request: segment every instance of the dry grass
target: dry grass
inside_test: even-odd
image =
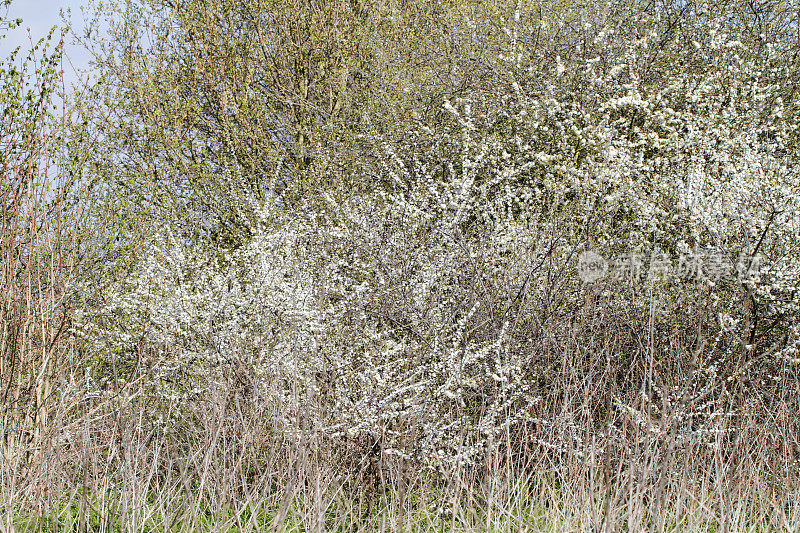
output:
[[[612,410],[606,427],[593,428],[586,422],[587,396],[548,405],[549,423],[509,430],[478,468],[442,466],[440,473],[423,470],[379,450],[360,455],[312,428],[293,439],[275,424],[288,416],[283,407],[245,397],[231,375],[227,388],[180,409],[179,420],[170,432],[152,421],[152,413],[169,411],[169,406],[153,406],[141,381],[98,397],[87,397],[78,378],[67,386],[38,438],[4,447],[0,473],[5,530],[177,531],[192,530],[237,531],[281,530],[290,531],[439,531],[793,531],[800,522],[797,455],[798,405],[791,399],[772,398],[769,404],[752,404],[749,410],[719,419],[711,435],[695,434],[666,419],[637,421],[620,409]]]

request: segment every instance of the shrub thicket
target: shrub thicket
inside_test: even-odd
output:
[[[125,15],[159,12],[152,48],[128,54],[141,37],[117,31],[97,93],[119,97],[89,102],[82,115],[96,119],[108,105],[126,118],[120,127],[94,122],[109,143],[88,158],[108,181],[102,195],[140,193],[125,213],[141,219],[136,255],[124,255],[126,276],[109,277],[71,318],[71,340],[83,356],[80,377],[53,393],[64,409],[42,446],[55,463],[31,462],[3,478],[10,495],[16,479],[35,479],[13,510],[46,493],[52,510],[80,500],[80,513],[99,505],[101,520],[147,525],[177,519],[191,527],[387,528],[416,527],[699,530],[757,525],[777,528],[796,523],[798,436],[798,215],[797,12],[779,3],[616,3],[591,9],[473,6],[416,7],[425,17],[406,21],[386,3],[365,12],[352,2],[228,2],[144,3]],[[377,31],[401,40],[397,25],[431,29],[428,53],[448,64],[429,62],[417,75],[442,105],[432,110],[422,96],[390,88],[404,80],[369,33],[357,33],[352,49],[343,47],[342,31]],[[239,31],[211,32],[226,13],[230,24],[252,24],[288,47],[268,66],[256,64]],[[306,71],[317,39],[336,52]],[[247,144],[251,128],[266,122],[276,129]],[[177,75],[156,88],[152,80],[176,64]],[[231,63],[207,63],[232,44]],[[360,108],[347,98],[364,98],[363,120],[352,120]],[[72,288],[85,296],[92,285],[86,278]],[[405,42],[406,58],[419,58],[414,43]],[[496,32],[477,16],[503,24]],[[348,78],[355,64],[366,78]]]

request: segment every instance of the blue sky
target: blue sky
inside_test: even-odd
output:
[[[79,30],[84,27],[81,6],[88,3],[84,0],[13,0],[8,10],[7,18],[11,20],[19,18],[23,20],[22,25],[13,31],[0,30],[5,34],[5,38],[0,40],[0,58],[6,58],[10,52],[17,46],[21,46],[24,51],[30,46],[30,37],[35,42],[40,38],[45,37],[52,26],[61,24],[59,10],[71,10],[71,19],[74,27]],[[89,58],[88,54],[78,46],[67,44],[67,53],[72,64],[79,69],[88,69]],[[69,62],[65,61],[64,66],[66,80],[70,82],[76,79],[76,75]],[[5,16],[5,8],[0,7],[0,16]]]

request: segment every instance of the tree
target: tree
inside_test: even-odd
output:
[[[244,2],[225,0],[180,1],[146,0],[130,2],[113,14],[110,39],[96,51],[104,78],[94,91],[95,115],[91,121],[110,150],[98,160],[99,172],[142,207],[153,206],[182,213],[191,226],[229,246],[243,242],[252,231],[252,206],[275,194],[288,206],[310,200],[332,180],[348,180],[351,187],[367,187],[376,171],[364,145],[401,132],[412,124],[441,121],[443,99],[486,88],[497,72],[492,57],[497,51],[493,27],[474,24],[482,15],[498,22],[502,10],[490,3],[477,2],[465,8],[460,3],[394,2],[379,0],[248,0]],[[464,9],[470,9],[472,23],[462,17]]]
[[[74,183],[67,175],[68,162],[64,156],[63,116],[57,116],[55,97],[58,86],[63,47],[61,40],[53,46],[51,42],[58,34],[55,29],[28,50],[18,47],[0,63],[0,237],[0,413],[0,447],[4,456],[20,460],[30,459],[40,436],[47,429],[60,372],[71,365],[73,353],[67,342],[74,304],[72,287],[76,282],[78,267],[75,239]],[[22,23],[0,16],[0,39],[5,37],[5,31]],[[0,9],[8,8],[10,1],[5,0]]]

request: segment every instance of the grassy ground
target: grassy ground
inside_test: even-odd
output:
[[[310,437],[293,441],[263,430],[272,414],[264,411],[262,419],[245,419],[236,408],[222,417],[210,412],[194,426],[173,434],[141,422],[148,414],[135,398],[87,410],[81,417],[50,428],[34,451],[4,446],[0,474],[0,531],[625,531],[796,531],[800,520],[800,476],[791,442],[797,420],[789,411],[768,418],[741,418],[721,423],[714,436],[637,427],[621,416],[611,421],[603,446],[599,435],[568,439],[572,412],[554,417],[549,438],[509,433],[488,455],[481,466],[442,465],[437,469],[425,469],[388,453],[357,457]],[[540,444],[514,448],[519,441]]]

